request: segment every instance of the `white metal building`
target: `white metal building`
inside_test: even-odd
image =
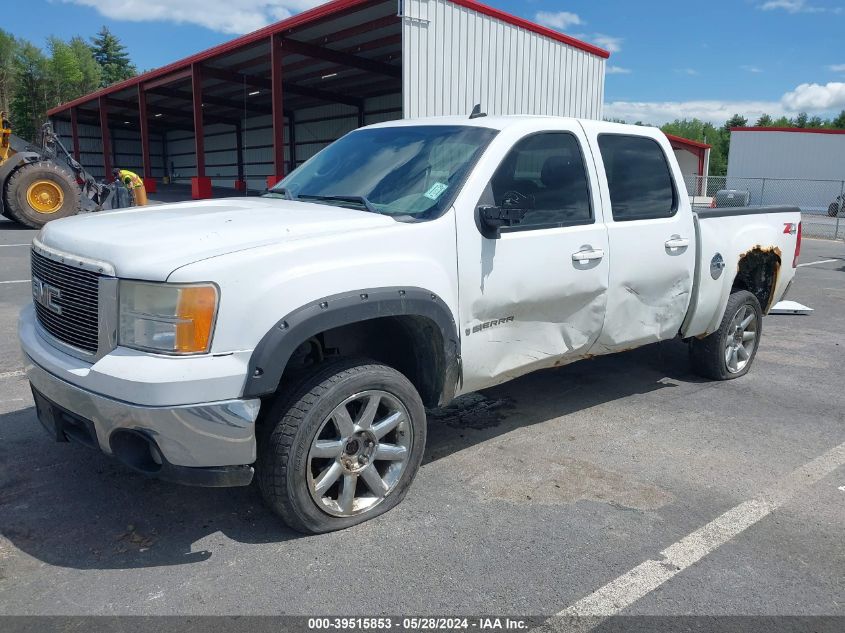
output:
[[[806,211],[823,210],[841,193],[845,172],[845,130],[802,128],[755,128],[732,128],[727,173],[727,188],[750,191],[752,204],[794,204]]]
[[[142,172],[150,190],[163,177],[192,183],[194,197],[209,197],[212,186],[261,188],[277,179],[337,138],[361,125],[397,118],[469,113],[477,103],[489,114],[537,114],[601,118],[607,51],[472,0],[399,0],[335,0],[245,36],[55,108],[48,113],[82,164],[97,176],[110,176],[113,165]]]

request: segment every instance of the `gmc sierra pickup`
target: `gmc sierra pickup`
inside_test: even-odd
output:
[[[533,371],[677,337],[689,342],[694,370],[715,381],[738,378],[750,370],[760,341],[763,314],[784,296],[793,278],[801,235],[799,210],[792,208],[733,208],[692,211],[670,143],[658,129],[561,118],[478,116],[396,121],[352,131],[295,170],[262,197],[224,199],[79,216],[48,223],[32,243],[32,304],[21,313],[19,332],[39,419],[56,441],[74,440],[101,450],[139,472],[197,486],[247,486],[255,474],[266,503],[297,531],[322,532],[347,527],[381,514],[400,502],[419,468],[426,440],[426,408]]]

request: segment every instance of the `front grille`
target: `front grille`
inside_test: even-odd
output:
[[[38,321],[45,330],[59,341],[93,354],[97,352],[98,344],[98,300],[100,275],[96,273],[52,260],[33,251],[31,257],[34,303]],[[39,281],[43,290],[39,294]]]

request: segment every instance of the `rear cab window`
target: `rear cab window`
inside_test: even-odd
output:
[[[678,210],[678,195],[665,153],[658,142],[647,137],[617,134],[599,134],[598,143],[607,178],[613,217],[616,222],[673,217]]]

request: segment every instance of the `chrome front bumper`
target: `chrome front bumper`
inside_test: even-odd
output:
[[[255,423],[260,407],[260,399],[232,400],[180,406],[150,407],[132,404],[87,391],[60,379],[39,366],[27,356],[26,372],[34,391],[49,403],[83,421],[94,430],[98,447],[107,454],[115,455],[113,438],[126,432],[151,438],[166,465],[178,468],[239,467],[253,463],[256,458]]]

